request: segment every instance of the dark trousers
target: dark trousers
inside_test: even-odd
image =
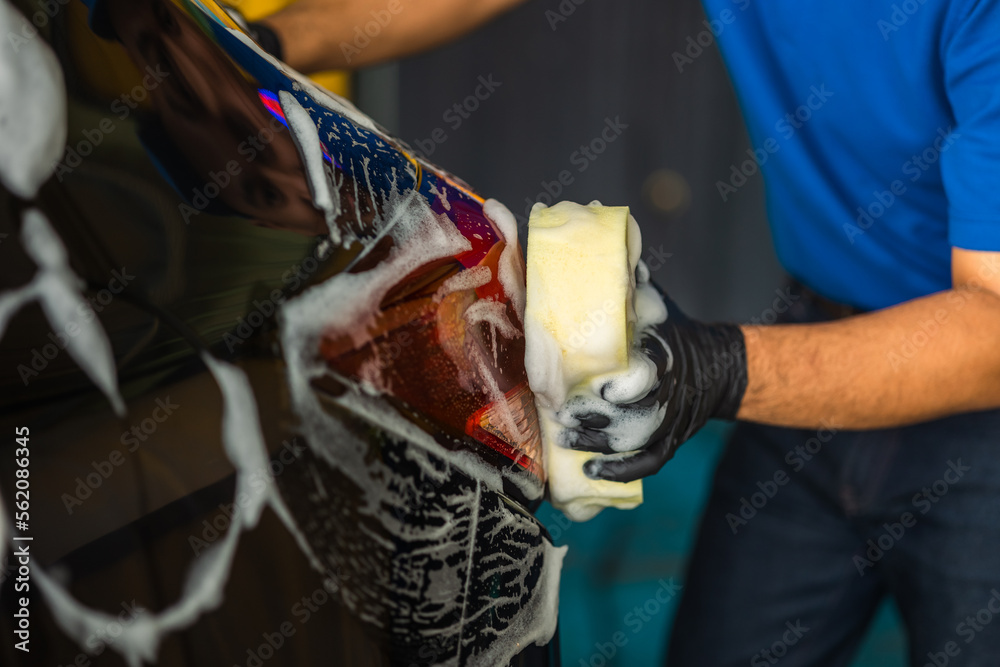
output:
[[[887,594],[896,598],[908,631],[911,666],[1000,666],[1000,410],[957,416],[903,428],[858,432],[828,428],[812,431],[739,423],[718,468],[711,496],[704,514],[672,632],[667,664],[672,667],[848,665],[877,607]]]

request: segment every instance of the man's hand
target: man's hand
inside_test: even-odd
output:
[[[953,288],[888,308],[831,322],[761,326],[706,325],[689,320],[665,297],[667,320],[646,331],[642,353],[657,364],[658,384],[637,400],[610,382],[598,392],[602,399],[570,399],[558,416],[567,429],[564,446],[607,454],[587,463],[588,476],[626,482],[655,472],[710,418],[733,418],[788,427],[819,428],[831,422],[844,429],[873,429],[906,425],[964,412],[1000,408],[1000,253],[954,249],[952,255]]]
[[[592,478],[626,482],[653,474],[671,458],[678,447],[693,435],[711,418],[734,419],[747,384],[747,368],[743,334],[735,324],[708,325],[688,319],[673,302],[648,281],[648,270],[640,263],[636,298],[642,349],[633,356],[629,373],[607,380],[595,390],[600,399],[577,396],[570,398],[556,417],[566,426],[561,444],[578,450],[608,454],[588,461],[585,473]],[[643,381],[650,365],[655,365],[655,383],[651,389]]]
[[[280,41],[285,62],[294,68],[307,73],[329,69],[353,69],[412,54],[440,45],[457,38],[519,4],[525,0],[298,0],[286,8],[259,22],[275,33]]]
[[[737,418],[744,420],[797,428],[818,428],[829,422],[846,429],[878,429],[911,424],[959,413],[1000,407],[1000,252],[983,252],[952,248],[952,288],[881,310],[832,322],[743,327],[747,348],[749,385]]]

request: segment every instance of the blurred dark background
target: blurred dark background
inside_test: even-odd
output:
[[[757,174],[724,203],[715,182],[728,179],[731,164],[742,162],[750,144],[715,40],[699,54],[688,42],[706,30],[704,10],[698,0],[531,0],[463,40],[428,54],[366,70],[358,76],[356,102],[423,155],[469,182],[482,194],[502,200],[521,220],[521,242],[525,242],[527,207],[540,198],[630,206],[643,231],[643,256],[657,280],[689,314],[704,319],[750,320],[770,306],[786,279],[774,256],[766,220],[761,177]],[[712,424],[687,445],[661,473],[645,482],[646,504],[631,512],[607,511],[588,524],[570,524],[548,505],[538,513],[558,544],[569,544],[560,603],[563,664],[570,667],[605,664],[597,646],[622,629],[630,640],[606,664],[659,665],[676,602],[662,606],[639,631],[625,623],[630,610],[650,599],[663,579],[680,581],[714,467],[728,432],[726,425]],[[894,607],[887,603],[879,614],[854,667],[905,665],[905,643]],[[675,54],[685,54],[691,61],[675,64]],[[580,149],[590,144],[592,159]]]
[[[562,189],[554,199],[630,206],[644,233],[644,258],[680,305],[698,317],[746,319],[758,314],[772,302],[784,277],[775,260],[764,215],[762,185],[758,176],[723,203],[714,182],[728,178],[730,164],[744,160],[748,141],[722,61],[713,44],[679,71],[672,54],[685,51],[687,38],[705,30],[703,9],[697,0],[661,2],[587,0],[578,6],[571,0],[533,0],[459,42],[423,56],[361,75],[358,101],[419,152],[463,178],[485,195],[500,199],[524,222],[529,203]],[[485,100],[471,100],[481,79],[500,83]],[[579,150],[594,141],[593,160]],[[437,128],[448,138],[438,144],[432,138]],[[559,12],[559,6],[575,8],[567,17]]]

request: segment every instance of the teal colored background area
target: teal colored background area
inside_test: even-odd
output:
[[[549,529],[556,544],[569,546],[562,574],[559,620],[563,667],[662,666],[670,626],[679,598],[678,594],[645,619],[631,611],[653,599],[659,587],[669,590],[670,580],[683,585],[685,563],[709,489],[714,468],[730,430],[730,425],[712,422],[682,448],[658,475],[644,481],[645,504],[632,511],[606,510],[590,522],[574,525],[548,504],[542,506],[537,515]],[[881,607],[852,667],[906,667],[905,638],[895,606],[889,601]],[[609,643],[618,631],[624,632],[626,643],[606,662],[596,645]]]

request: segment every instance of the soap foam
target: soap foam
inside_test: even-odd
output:
[[[471,326],[484,322],[488,324],[491,328],[494,341],[496,341],[496,330],[509,340],[520,338],[522,334],[508,318],[506,304],[490,299],[479,299],[467,308],[464,315],[466,322]],[[494,350],[498,346],[494,345]]]
[[[0,143],[0,182],[10,191],[23,199],[34,199],[39,188],[53,172],[64,151],[67,134],[66,98],[62,71],[57,59],[45,39],[17,37],[21,35],[37,35],[37,29],[8,2],[0,2],[0,34],[7,35],[12,48],[5,48],[0,59],[0,128],[4,128],[3,139]]]
[[[447,296],[453,293],[461,291],[473,290],[486,285],[492,280],[493,276],[492,271],[489,266],[482,265],[469,268],[445,280],[434,296],[434,301],[439,303]]]
[[[34,208],[26,210],[22,219],[21,240],[26,253],[38,265],[38,271],[29,283],[17,289],[0,293],[0,339],[10,320],[17,311],[32,301],[38,301],[54,331],[77,329],[78,335],[67,337],[65,349],[90,379],[105,394],[118,416],[124,416],[126,412],[124,402],[119,393],[116,368],[111,345],[91,305],[81,294],[82,280],[72,271],[64,245],[44,214]]]
[[[505,245],[500,257],[498,273],[498,279],[506,295],[511,302],[520,321],[524,322],[525,296],[525,279],[518,245],[517,224],[513,214],[501,203],[494,199],[487,199],[483,206],[483,212],[498,228],[503,238]]]
[[[336,219],[340,213],[340,199],[332,194],[326,171],[322,147],[315,124],[309,114],[288,91],[279,91],[279,101],[289,126],[290,132],[304,165],[311,196],[315,205],[323,212],[333,243],[341,243],[341,235]],[[358,220],[360,218],[360,210],[356,210]]]

